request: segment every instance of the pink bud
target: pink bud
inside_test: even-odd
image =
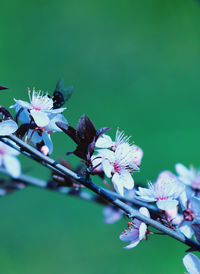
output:
[[[40,150],[41,152],[42,153],[47,156],[49,155],[49,148],[45,145],[43,145]]]

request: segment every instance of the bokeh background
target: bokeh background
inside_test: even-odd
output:
[[[66,85],[74,85],[75,89],[73,96],[68,103],[65,115],[69,122],[75,126],[80,116],[86,112],[98,127],[105,126],[112,126],[111,136],[114,135],[117,126],[125,130],[128,135],[132,135],[136,143],[144,149],[144,158],[141,171],[135,179],[145,184],[148,180],[155,180],[159,172],[166,169],[174,170],[174,163],[181,162],[186,165],[193,164],[200,167],[200,121],[200,80],[199,76],[200,66],[200,4],[194,0],[167,0],[135,1],[131,0],[113,1],[44,0],[44,1],[7,0],[1,2],[0,47],[0,84],[7,86],[11,89],[0,94],[1,104],[8,106],[13,104],[13,98],[27,99],[27,87],[33,87],[52,92],[58,79],[64,77]],[[186,247],[167,236],[152,236],[148,241],[129,251],[123,250],[124,242],[119,241],[118,237],[126,225],[126,219],[110,226],[103,223],[102,208],[97,205],[35,188],[29,188],[0,200],[0,272],[4,274],[61,274],[65,273],[76,274],[82,273],[93,274],[105,273],[128,274],[132,273],[141,274],[173,274],[184,273],[182,261]],[[53,158],[65,157],[65,152],[72,150],[72,142],[63,134],[56,133],[53,137],[55,147]],[[50,172],[20,155],[24,172],[48,179]],[[72,155],[69,159],[76,163]]]

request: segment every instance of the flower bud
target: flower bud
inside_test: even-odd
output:
[[[40,150],[40,152],[47,156],[49,155],[49,148],[45,145],[43,145]]]

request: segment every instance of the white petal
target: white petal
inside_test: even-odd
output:
[[[145,207],[141,207],[139,210],[139,212],[149,218],[150,216],[150,214],[147,208]]]
[[[184,191],[180,194],[179,198],[180,204],[182,208],[182,210],[185,210],[187,206],[187,200],[188,200],[186,191]]]
[[[91,159],[93,167],[94,168],[96,168],[92,170],[94,171],[92,172],[99,173],[103,172],[102,166],[101,164],[102,160],[101,156],[97,155],[92,155]]]
[[[189,273],[190,274],[199,274],[200,272],[200,261],[198,257],[191,253],[190,253],[186,255],[185,255],[183,259],[183,262],[185,267]]]
[[[178,201],[176,200],[166,199],[168,200],[160,200],[156,203],[159,209],[166,211],[166,210],[175,208],[178,204]]]
[[[102,158],[107,159],[111,162],[114,162],[115,158],[115,156],[114,152],[108,149],[102,149],[97,151]]]
[[[119,177],[124,187],[130,190],[134,187],[134,181],[130,173],[128,172],[124,172],[120,174],[119,173]]]
[[[123,248],[126,249],[128,249],[126,250],[133,248],[139,244],[140,240],[137,239],[136,241],[132,241],[130,244]]]
[[[7,120],[0,122],[0,136],[10,135],[11,134],[15,132],[18,128],[18,127],[17,123],[13,120]]]
[[[191,222],[186,222],[188,221],[184,222],[183,224],[179,229],[187,238],[191,238],[193,235],[193,231],[191,227]]]
[[[44,127],[49,124],[49,119],[47,114],[41,111],[38,111],[33,109],[31,110],[30,111],[30,112],[36,124],[40,127]]]
[[[102,168],[106,176],[109,178],[112,176],[111,173],[113,169],[113,165],[111,164],[110,163],[108,160],[103,160],[102,163]]]
[[[187,176],[189,172],[189,171],[183,164],[179,163],[178,163],[175,165],[175,169],[179,176]]]
[[[132,241],[138,240],[139,238],[139,233],[138,229],[133,228],[130,230],[125,230],[125,232],[123,232],[120,236],[120,240],[127,242]]]
[[[104,135],[99,138],[98,139],[95,145],[96,147],[101,148],[110,148],[113,144],[113,142],[111,138],[110,137],[110,136],[104,134]]]
[[[133,160],[136,165],[139,166],[141,165],[141,163],[143,155],[143,150],[139,147],[135,145],[132,145],[133,149]]]
[[[50,121],[48,125],[45,128],[46,130],[54,132],[62,132],[62,131],[56,124],[56,122],[62,122],[68,124],[67,120],[65,118],[62,114],[54,114],[49,116]]]
[[[191,206],[190,206],[193,211],[195,215],[195,219],[198,218],[200,218],[200,199],[195,196],[193,196],[190,200]]]
[[[19,176],[21,172],[21,168],[20,163],[18,159],[12,156],[7,155],[3,157],[3,161],[6,169],[11,176],[15,178],[19,177]]]
[[[47,112],[54,114],[62,113],[63,111],[67,109],[66,106],[65,108],[61,108],[48,110],[44,110]]]
[[[146,224],[142,222],[139,229],[139,240],[141,240],[145,237],[147,229],[147,225]]]
[[[139,196],[137,197],[136,198],[138,199],[149,202],[153,202],[157,200],[156,199],[152,193],[153,192],[149,189],[141,187],[139,187],[137,192],[136,190],[136,194]]]
[[[14,99],[17,105],[18,105],[25,108],[31,109],[32,107],[30,103],[20,100],[18,100]],[[16,105],[12,106],[11,105],[11,109],[13,107],[16,107]]]
[[[112,178],[111,180],[116,191],[122,196],[124,196],[124,194],[123,183],[121,181],[118,173],[115,173]]]

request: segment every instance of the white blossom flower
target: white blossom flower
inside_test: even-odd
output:
[[[20,100],[16,100],[15,98],[16,105],[10,107],[12,108],[16,108],[18,111],[20,108],[24,108],[26,110],[23,112],[24,118],[25,120],[27,115],[29,111],[31,115],[36,124],[40,127],[43,127],[48,125],[50,121],[49,115],[52,114],[57,114],[63,112],[66,108],[53,109],[53,101],[51,97],[50,99],[47,93],[45,95],[40,91],[36,92],[34,88],[31,97],[31,92],[28,88],[30,103]]]
[[[121,240],[126,242],[130,241],[131,243],[125,247],[124,248],[126,249],[130,249],[138,245],[139,242],[143,239],[144,239],[147,234],[147,226],[144,222],[140,221],[141,220],[134,219],[132,223],[130,224],[129,225],[129,229],[125,230],[124,231],[120,236],[120,238]],[[144,207],[139,208],[139,212],[147,217],[151,217],[150,216],[148,209]]]
[[[188,186],[192,187],[192,189],[196,190],[200,190],[200,169],[196,169],[193,167],[187,168],[183,165],[179,163],[177,164],[176,164],[175,168],[178,175],[178,179],[183,183]]]
[[[21,168],[19,160],[15,157],[21,154],[16,150],[7,145],[2,142],[0,142],[0,166],[4,167],[11,176],[15,178],[19,177],[19,176],[21,172]]]
[[[153,184],[150,181],[148,184],[148,189],[140,187],[138,191],[135,193],[139,196],[138,199],[148,202],[156,202],[158,208],[165,211],[171,209],[175,208],[178,204],[178,200],[177,199],[181,193],[184,189],[184,187],[177,181],[175,176],[170,172],[169,171],[165,171],[159,174],[157,181]]]
[[[140,170],[134,162],[132,155],[132,148],[126,143],[124,143],[119,145],[115,151],[113,151],[106,149],[102,149],[98,151],[100,153],[95,157],[101,159],[101,165],[102,169],[107,177],[110,178],[116,191],[123,196],[124,194],[124,188],[131,190],[134,186],[134,181],[131,175],[132,172]]]
[[[190,274],[199,274],[200,272],[200,261],[198,257],[191,253],[188,253],[188,254],[184,256],[183,261],[185,267],[189,273]]]
[[[14,120],[10,119],[8,120],[4,120],[1,122],[0,123],[0,136],[4,136],[9,135],[13,133],[18,129],[18,125],[17,124]]]

